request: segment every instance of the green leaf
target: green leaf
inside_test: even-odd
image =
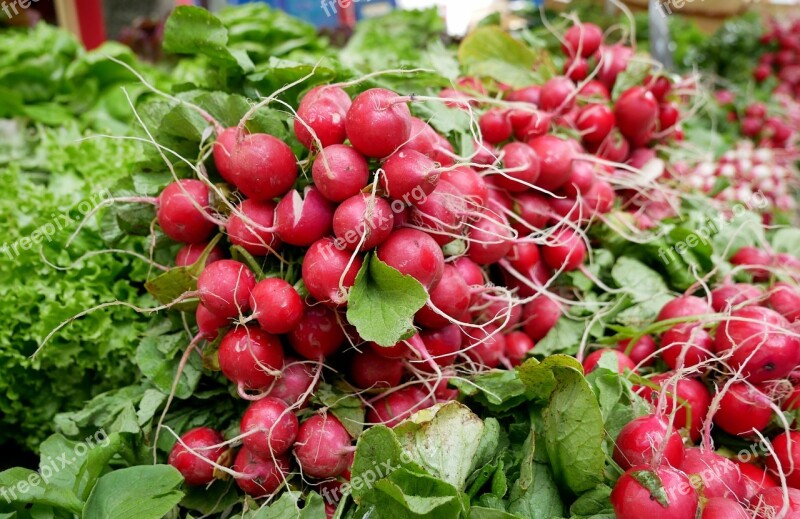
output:
[[[321,496],[315,492],[309,493],[305,499],[305,506],[300,506],[301,493],[296,491],[289,491],[282,494],[278,499],[268,506],[260,507],[256,512],[246,515],[244,519],[322,519],[326,516],[324,502]]]
[[[533,398],[545,401],[549,400],[552,393],[556,388],[557,382],[553,368],[558,367],[571,368],[582,373],[582,365],[573,357],[565,355],[553,355],[544,359],[541,363],[533,358],[529,359],[519,367],[519,375],[521,380],[525,384]]]
[[[799,258],[800,258],[800,229],[787,228],[778,230],[772,238],[772,244],[773,248],[776,253],[787,253]]]
[[[318,386],[312,397],[315,403],[327,408],[341,422],[352,438],[357,439],[361,434],[364,428],[365,418],[365,412],[361,400],[356,396],[351,393],[342,391],[335,387],[328,384],[323,383]]]
[[[458,54],[460,62],[469,75],[488,77],[508,84],[516,88],[520,88],[534,83],[535,76],[532,71],[534,65],[537,61],[537,56],[529,48],[500,28],[491,26],[477,29],[466,37],[459,48]]]
[[[543,339],[537,343],[534,353],[538,355],[548,356],[555,354],[563,354],[572,355],[577,353],[581,340],[586,329],[585,323],[581,321],[577,321],[562,317]]]
[[[470,508],[469,519],[511,519],[518,518],[521,517],[501,510],[474,506]]]
[[[600,514],[615,513],[611,505],[610,500],[611,488],[606,485],[602,485],[583,494],[571,505],[570,510],[571,515],[576,516],[592,516]]]
[[[162,393],[167,394],[171,392],[173,382],[178,373],[181,355],[188,343],[183,332],[167,335],[149,335],[143,338],[136,352],[136,361],[143,375],[153,383]],[[202,374],[202,361],[199,355],[194,354],[190,357],[181,374],[175,392],[176,397],[182,399],[189,398],[195,390]]]
[[[529,486],[522,492],[513,493],[508,511],[520,517],[541,519],[559,517],[564,514],[564,505],[553,477],[551,469],[546,465],[536,462],[532,462]]]
[[[658,474],[652,470],[638,470],[631,473],[630,475],[646,489],[650,492],[651,498],[656,501],[662,506],[666,508],[670,504],[668,495]]]
[[[463,395],[471,397],[494,412],[500,412],[514,408],[528,400],[527,389],[520,379],[517,371],[502,370],[472,376],[468,379],[451,379],[449,383],[459,389]]]
[[[184,480],[181,474],[170,465],[143,465],[118,470],[105,475],[99,479],[84,507],[82,519],[160,519],[179,503],[184,494],[178,489]]]
[[[661,275],[648,267],[641,262],[635,259],[623,256],[618,259],[612,270],[612,277],[619,287],[625,290],[626,293],[630,295],[633,301],[639,303],[648,301],[655,297],[661,296],[665,294],[669,294],[669,290]]]
[[[45,481],[46,472],[39,473],[23,468],[17,467],[0,472],[0,494],[12,503],[25,504],[38,504],[50,506],[70,512],[79,513],[83,504],[72,491],[58,486],[52,485]],[[60,461],[56,468],[62,466]],[[50,471],[51,475],[56,471]]]
[[[186,294],[197,290],[197,278],[192,272],[189,267],[176,267],[145,283],[145,287],[150,294],[161,304],[169,304],[174,302]],[[172,307],[178,310],[190,312],[196,310],[200,300],[196,297],[192,297],[185,299]]]
[[[418,472],[425,472],[418,466],[404,453],[400,443],[392,430],[382,425],[377,425],[366,430],[358,439],[353,463],[351,471],[351,482],[368,482],[368,485],[352,485],[352,495],[356,503],[360,503],[372,484],[381,479],[388,477],[390,473],[401,467],[411,468]]]
[[[410,276],[402,274],[378,259],[376,255],[371,255],[361,268],[349,296],[347,318],[350,323],[355,326],[361,338],[374,342],[382,346],[390,347],[415,334],[413,319],[416,312],[424,306],[428,298],[425,288],[415,279]]]
[[[451,485],[437,478],[427,475],[415,473],[401,468],[392,473],[388,478],[378,481],[372,489],[365,494],[363,501],[356,512],[355,517],[362,519],[375,516],[375,511],[391,511],[391,517],[398,518],[404,518],[434,517],[444,519],[456,519],[466,512],[462,495]]]

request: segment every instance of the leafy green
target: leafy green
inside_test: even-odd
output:
[[[482,27],[469,34],[462,43],[459,49],[459,60],[468,73],[473,75],[490,77],[518,88],[532,84],[536,77],[533,72],[534,65],[537,61],[537,55],[521,42],[515,39],[498,27]]]

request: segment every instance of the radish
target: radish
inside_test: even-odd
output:
[[[287,337],[292,348],[305,359],[317,361],[330,356],[338,350],[346,340],[345,334],[341,327],[333,310],[323,305],[306,306],[303,317],[299,324],[288,333]]]
[[[454,241],[463,230],[463,222],[467,209],[467,202],[463,196],[456,187],[448,182],[440,180],[433,192],[425,199],[412,208],[409,220],[415,225],[421,227],[436,240],[437,244],[443,246]]]
[[[461,349],[463,341],[462,333],[458,325],[453,324],[436,330],[424,330],[420,332],[420,337],[428,353],[437,365],[441,367],[446,367],[452,365],[455,361],[458,353]],[[416,367],[424,371],[431,371],[433,367],[426,360],[412,361]]]
[[[527,119],[527,123],[523,125],[518,123],[514,130],[514,136],[521,141],[526,141],[533,138],[547,134],[550,129],[553,118],[553,114],[537,111],[533,113],[525,112]],[[519,121],[521,116],[517,116]]]
[[[584,203],[588,208],[591,215],[598,214],[607,214],[613,209],[616,196],[614,189],[609,183],[603,180],[597,180],[584,195]]]
[[[625,91],[615,103],[614,112],[617,126],[621,132],[631,143],[635,147],[640,147],[647,144],[656,128],[659,112],[658,103],[653,93],[641,86],[636,86]]]
[[[599,50],[599,71],[597,77],[598,80],[605,85],[607,89],[612,90],[620,73],[626,70],[629,62],[634,54],[634,50],[622,44],[617,44],[612,46],[601,46]]]
[[[480,266],[467,257],[460,257],[452,263],[466,283],[470,286],[483,286],[485,283],[484,273]]]
[[[209,205],[209,189],[203,182],[193,179],[183,179],[167,186],[158,197],[157,206],[157,222],[167,236],[176,241],[188,244],[197,244],[207,241],[209,237],[217,227],[202,211],[210,214]]]
[[[688,475],[698,475],[702,481],[703,487],[700,491],[701,495],[707,499],[718,497],[737,499],[743,499],[747,492],[746,481],[737,464],[730,460],[712,451],[707,451],[700,448],[691,448],[686,450],[685,456],[681,468]]]
[[[338,476],[348,468],[351,462],[351,437],[339,420],[331,414],[326,415],[315,414],[301,424],[294,449],[294,454],[304,475],[316,478],[332,478]]]
[[[429,290],[435,287],[443,275],[444,265],[444,257],[441,249],[432,237],[421,231],[410,229],[398,229],[393,232],[385,242],[377,248],[377,257],[382,261],[405,275],[409,275],[418,281]]]
[[[422,200],[434,190],[439,178],[439,173],[435,162],[423,154],[413,150],[401,150],[386,161],[383,165],[383,174],[380,178],[381,185],[390,199],[403,201],[407,206]]]
[[[257,456],[244,446],[238,453],[234,462],[233,469],[245,476],[236,478],[237,485],[246,493],[255,498],[260,498],[272,495],[281,487],[286,480],[290,469],[290,461],[288,456],[264,459]]]
[[[475,329],[469,329],[463,332],[463,342],[466,355],[475,363],[489,369],[493,369],[499,366],[502,357],[505,351],[505,338],[499,331],[499,326],[491,325],[487,325],[483,327]]]
[[[662,132],[672,129],[677,125],[680,119],[680,112],[677,106],[672,103],[661,104],[659,108],[658,123],[658,130]]]
[[[737,370],[741,369],[744,376],[753,384],[783,378],[791,372],[800,360],[800,340],[790,335],[788,321],[775,311],[761,307],[748,307],[733,311],[729,319],[723,322],[716,331],[715,348],[718,355],[732,350],[731,356],[728,362],[731,368]]]
[[[470,167],[462,165],[448,171],[443,172],[440,177],[440,183],[446,182],[456,188],[456,189],[471,207],[483,207],[489,199],[489,189],[483,177]]]
[[[341,203],[335,212],[333,219],[333,229],[337,238],[337,242],[350,251],[364,251],[371,250],[385,241],[393,231],[394,223],[394,215],[389,204],[385,199],[370,195],[360,193]]]
[[[347,93],[339,87],[327,85],[314,87],[301,99],[297,112],[297,118],[294,122],[294,131],[297,138],[305,147],[311,150],[317,146],[307,126],[311,128],[323,147],[344,143],[347,137],[345,129],[345,118],[352,103]]]
[[[539,263],[541,255],[538,245],[528,242],[521,242],[513,245],[511,250],[506,257],[513,268],[520,272],[527,272]]]
[[[772,264],[773,260],[772,256],[768,253],[755,247],[746,246],[739,249],[729,260],[733,265],[745,267],[744,270],[752,275],[754,280],[758,282],[767,281],[770,276],[770,271],[762,267],[768,267]]]
[[[735,284],[725,284],[711,291],[712,307],[715,312],[726,312],[733,307],[737,307],[746,303],[751,304],[757,303],[759,299],[763,297],[763,292],[761,288],[753,285],[742,283]]]
[[[645,367],[652,365],[655,361],[655,354],[657,350],[656,343],[650,335],[641,336],[631,347],[631,339],[624,339],[617,344],[617,349],[627,355],[635,365]]]
[[[575,102],[576,87],[571,79],[564,77],[554,77],[545,83],[542,87],[538,107],[544,111],[558,114],[562,114],[571,110]]]
[[[292,190],[283,197],[277,206],[275,214],[277,233],[281,240],[286,243],[297,246],[309,246],[330,233],[333,225],[334,205],[322,195],[318,189],[312,186],[307,186],[302,194],[296,190]]]
[[[410,112],[406,103],[395,93],[386,89],[374,88],[366,91],[356,97],[346,114],[346,133],[353,147],[365,156],[375,158],[383,158],[389,156],[410,138],[412,125]]]
[[[569,142],[552,135],[544,135],[530,140],[528,143],[533,149],[540,160],[540,174],[535,185],[550,191],[557,189],[569,181],[572,173],[572,162],[574,158],[574,150]]]
[[[523,310],[523,325],[525,333],[535,342],[537,342],[544,338],[556,324],[562,314],[562,309],[560,304],[553,299],[545,295],[540,295],[535,298],[526,304]]]
[[[400,384],[404,372],[402,363],[395,359],[391,359],[380,355],[371,349],[367,349],[354,355],[350,363],[350,379],[357,388],[364,389],[375,389],[395,387]]]
[[[480,118],[479,122],[481,133],[484,139],[493,144],[497,144],[507,140],[511,137],[513,130],[508,112],[497,108],[493,108],[488,111]]]
[[[597,80],[591,80],[583,85],[580,91],[580,96],[591,101],[609,101],[611,96],[609,90],[605,85],[605,84]]]
[[[469,245],[467,253],[474,262],[480,265],[490,265],[496,263],[509,253],[513,245],[512,231],[505,217],[490,211],[481,216],[469,229],[467,238]]]
[[[302,299],[294,287],[287,282],[279,278],[267,278],[256,284],[250,295],[250,305],[253,311],[253,317],[257,319],[262,329],[271,334],[285,334],[297,326],[303,317],[304,307]]]
[[[416,151],[426,156],[444,167],[448,167],[454,165],[453,152],[453,147],[447,140],[436,132],[429,124],[422,120],[412,116],[410,137],[400,149],[404,151]]]
[[[665,464],[675,468],[680,468],[684,457],[684,447],[682,438],[676,429],[670,427],[668,423],[661,417],[654,415],[649,415],[634,419],[623,427],[616,439],[613,459],[624,471],[638,465],[654,467]]]
[[[590,146],[590,150],[594,152],[601,159],[611,162],[623,163],[627,161],[630,155],[630,145],[617,128],[614,128],[610,134],[598,145],[594,145]]]
[[[786,512],[781,519],[796,519],[800,518],[800,490],[793,488],[783,489],[775,487],[763,490],[751,500],[751,506],[755,512],[756,519],[775,519],[781,517],[780,513],[785,508]],[[784,493],[788,494],[788,503],[786,497]]]
[[[527,357],[528,353],[534,349],[535,343],[524,332],[516,331],[505,334],[505,356],[510,362],[512,366],[518,366],[522,364]]]
[[[178,252],[176,256],[175,263],[176,267],[187,267],[195,264],[207,247],[208,243],[199,243],[197,244],[188,244],[182,247]],[[224,252],[220,248],[215,246],[211,250],[207,256],[205,264],[207,265],[225,258]]]
[[[227,466],[230,462],[230,449],[224,445],[220,446],[224,441],[222,434],[208,427],[198,427],[187,432],[180,437],[180,441],[176,442],[171,451],[167,462],[179,471],[188,485],[197,486],[204,486],[213,482],[215,478],[215,467],[210,463],[199,457],[198,454],[216,464]],[[196,454],[192,453],[189,449],[193,450]]]
[[[219,330],[229,324],[229,320],[226,318],[221,318],[209,311],[202,303],[198,305],[196,312],[196,320],[201,336],[209,341],[214,341],[218,336]]]
[[[772,415],[771,403],[769,397],[761,391],[743,382],[738,382],[728,386],[719,403],[719,408],[714,417],[715,424],[729,434],[740,436],[747,436],[754,435],[754,431],[762,431],[769,425]]]
[[[275,137],[265,134],[248,134],[239,139],[234,146],[228,158],[230,169],[230,181],[247,197],[257,201],[267,201],[281,196],[290,190],[297,178],[297,169],[296,158],[288,145]]]
[[[605,354],[609,354],[616,357],[617,369],[618,373],[624,373],[626,369],[635,372],[636,365],[633,362],[629,357],[620,351],[609,349],[601,349],[593,352],[584,359],[583,364],[584,372],[587,374],[596,369],[601,357]]]
[[[800,319],[800,291],[794,286],[784,282],[779,282],[774,285],[770,291],[768,301],[772,308],[792,323]]]
[[[662,75],[657,77],[649,76],[645,78],[644,83],[646,87],[654,96],[659,103],[662,103],[670,92],[672,87],[671,83],[668,77]]]
[[[302,278],[309,293],[318,301],[338,306],[346,304],[349,290],[355,283],[356,277],[363,264],[363,259],[359,256],[351,257],[353,253],[341,250],[332,238],[325,238],[316,242],[308,248],[302,262]]]
[[[562,50],[565,55],[570,56],[581,56],[585,58],[592,56],[598,51],[603,40],[603,32],[601,28],[594,24],[590,23],[577,23],[569,28],[564,35]]]
[[[456,268],[445,264],[441,280],[429,293],[429,302],[416,313],[415,320],[418,324],[428,328],[442,328],[448,326],[454,321],[462,321],[467,318],[471,298],[469,287],[461,276]],[[449,319],[432,310],[432,307],[447,315]]]
[[[256,283],[255,275],[242,263],[232,260],[222,260],[207,265],[199,276],[197,283],[198,290],[202,304],[211,312],[218,317],[227,319],[240,316],[250,310],[249,296]]]
[[[402,341],[390,347],[384,347],[372,342],[366,344],[376,353],[382,357],[389,359],[403,359],[409,356],[411,351],[408,345],[405,341]]]
[[[661,356],[670,369],[689,368],[702,365],[713,358],[713,349],[714,341],[710,334],[697,323],[688,323],[674,326],[664,333],[661,340],[662,349]]]
[[[589,73],[589,62],[584,58],[568,58],[565,62],[563,68],[563,73],[567,78],[576,83],[580,82],[586,79]]]
[[[305,406],[309,391],[314,389],[316,382],[314,374],[307,362],[304,362],[292,357],[284,357],[284,364],[280,376],[274,381],[267,395],[281,400],[289,406],[294,406],[297,404],[301,407]]]
[[[586,258],[587,252],[586,245],[581,237],[572,230],[568,228],[564,228],[554,233],[550,238],[551,243],[543,245],[541,249],[543,261],[550,267],[555,270],[572,271],[577,269],[582,266]]]
[[[322,195],[329,200],[335,202],[341,202],[359,193],[369,183],[369,168],[367,160],[358,152],[349,146],[338,144],[324,148],[314,161],[312,168],[312,176],[314,184]]]
[[[528,192],[516,194],[513,203],[513,211],[524,223],[515,220],[511,225],[521,234],[526,235],[532,232],[530,228],[537,229],[544,229],[550,217],[550,207],[545,196],[535,192]]]
[[[507,100],[512,102],[527,103],[534,105],[538,105],[540,100],[541,90],[542,87],[538,85],[531,85],[513,91],[507,96]],[[516,124],[516,123],[521,122],[527,125],[527,121],[521,121],[517,118],[528,112],[514,111],[512,114],[512,123]]]
[[[675,427],[679,429],[686,428],[692,441],[700,440],[703,422],[711,403],[711,396],[705,386],[698,380],[691,378],[679,378],[676,383],[673,379],[674,374],[669,372],[651,377],[650,382],[656,384],[661,389],[653,389],[647,386],[641,387],[640,394],[644,399],[656,405],[660,397],[660,390],[667,389],[665,414],[672,414],[675,409],[673,421]],[[678,404],[675,411],[676,400]]]
[[[711,313],[711,310],[706,300],[695,296],[683,296],[674,299],[668,302],[663,306],[658,315],[656,320],[661,321],[695,316],[699,316]]]
[[[699,496],[684,473],[672,468],[665,466],[654,468],[646,466],[638,466],[630,469],[619,479],[613,489],[610,497],[617,519],[641,519],[645,517],[651,517],[661,519],[691,519],[695,517],[699,503]],[[639,481],[651,481],[662,489],[663,494],[661,499]]]
[[[743,475],[746,481],[747,493],[744,497],[749,500],[758,493],[765,489],[780,486],[776,480],[764,469],[751,463],[747,463],[740,461],[735,461]]]
[[[581,134],[582,139],[586,142],[592,144],[600,144],[608,136],[615,125],[615,118],[614,113],[608,106],[601,104],[591,104],[581,109],[576,120],[576,125]]]
[[[241,202],[236,211],[229,219],[226,230],[232,244],[240,246],[250,253],[256,256],[265,256],[279,249],[283,243],[276,232],[275,221],[276,205],[271,201],[259,201],[247,199]]]
[[[737,501],[733,499],[719,498],[714,498],[707,501],[703,509],[701,519],[750,519],[751,517],[745,508]]]
[[[782,474],[785,476],[788,486],[796,489],[800,488],[800,432],[794,431],[788,431],[780,434],[772,439],[772,447],[775,453],[775,456],[769,455],[766,459],[766,465],[772,474],[778,475]],[[777,466],[780,461],[780,468]]]
[[[279,338],[255,327],[249,326],[242,326],[231,330],[223,337],[219,345],[218,356],[220,369],[226,377],[237,385],[241,394],[243,390],[263,390],[269,387],[282,367],[284,358],[283,349]]]
[[[212,152],[214,163],[218,171],[224,180],[229,183],[233,183],[235,165],[231,159],[232,154],[237,145],[239,132],[236,126],[225,129],[217,134],[217,138],[213,145]]]
[[[265,397],[251,404],[244,413],[240,422],[240,433],[244,436],[242,440],[244,446],[254,454],[262,458],[267,459],[284,454],[292,447],[298,434],[299,424],[297,418],[291,411],[284,401],[273,397]]]
[[[382,424],[388,427],[392,428],[409,417],[413,413],[428,407],[427,398],[427,394],[418,388],[413,386],[409,386],[391,393],[374,402],[367,412],[367,422],[373,424]]]
[[[540,173],[540,165],[539,158],[531,147],[523,143],[517,142],[512,142],[503,147],[501,151],[505,173],[501,175],[496,176],[494,180],[498,186],[510,192],[522,192],[528,190],[530,185],[534,184],[538,178]]]

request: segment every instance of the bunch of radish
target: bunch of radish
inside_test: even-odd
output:
[[[763,54],[760,58],[759,63],[753,73],[755,80],[762,83],[772,76],[776,76],[779,83],[774,92],[796,98],[800,97],[800,20],[796,20],[785,23],[772,19],[769,23],[768,29],[761,37],[762,44],[769,47],[770,51]]]

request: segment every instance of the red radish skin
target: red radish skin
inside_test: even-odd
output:
[[[580,97],[586,99],[593,101],[606,101],[610,100],[610,93],[607,87],[602,82],[595,80],[591,80],[583,85],[580,91]]]
[[[702,496],[708,499],[717,497],[735,499],[743,499],[747,492],[746,481],[737,464],[730,460],[712,451],[705,451],[700,448],[687,449],[681,468],[688,475],[698,475],[703,483]]]
[[[747,493],[745,497],[748,501],[755,495],[765,489],[779,486],[779,483],[764,469],[751,463],[746,463],[741,461],[735,460],[735,462],[739,467],[746,481]]]
[[[658,102],[660,103],[664,101],[671,90],[672,86],[668,77],[664,76],[659,76],[655,77],[649,76],[644,81],[646,87],[651,91]]]
[[[209,189],[203,182],[193,179],[184,179],[168,185],[161,193],[158,198],[157,219],[159,225],[167,236],[176,241],[188,244],[197,244],[205,242],[217,227],[203,212],[210,214],[209,205]]]
[[[455,240],[463,231],[464,216],[467,210],[467,202],[463,196],[456,187],[448,182],[440,180],[433,192],[425,199],[417,204],[411,209],[410,221],[415,225],[421,227],[436,240],[439,245],[443,246]]]
[[[435,162],[426,156],[414,150],[402,150],[388,159],[383,165],[383,174],[380,178],[380,184],[390,199],[404,202],[407,205],[411,205],[422,200],[434,190],[439,179],[439,171]]]
[[[533,148],[540,160],[541,165],[539,178],[537,180],[536,185],[549,191],[554,191],[569,181],[572,173],[572,162],[574,158],[574,150],[569,142],[552,135],[544,135],[530,140],[528,144]]]
[[[227,233],[232,244],[240,246],[250,253],[256,256],[265,256],[281,248],[282,242],[277,233],[277,229],[274,225],[275,219],[276,205],[271,201],[265,201],[261,202],[249,199],[244,201],[237,207],[237,212],[231,216],[226,227]]]
[[[674,299],[666,303],[660,311],[657,317],[657,321],[661,321],[694,316],[699,316],[712,313],[707,300],[694,296],[683,296]]]
[[[514,220],[512,226],[522,235],[528,235],[531,231],[545,228],[547,223],[550,218],[550,207],[547,198],[543,195],[533,192],[517,194],[514,199],[513,206],[513,211],[525,224]]]
[[[367,422],[373,424],[382,424],[388,427],[393,428],[406,419],[412,414],[430,406],[426,401],[426,394],[418,388],[411,386],[393,392],[382,398],[374,402],[367,412]]]
[[[623,427],[616,439],[613,459],[624,471],[638,465],[654,467],[664,464],[674,468],[680,468],[684,457],[684,447],[682,438],[675,428],[670,426],[666,420],[654,415],[650,415],[637,418]]]
[[[446,367],[452,365],[456,360],[457,355],[461,348],[463,343],[463,339],[461,331],[457,325],[451,325],[435,330],[424,330],[420,333],[420,337],[428,353],[437,365],[441,367]],[[425,360],[413,361],[415,367],[424,371],[431,371],[432,367]]]
[[[513,268],[521,272],[527,272],[538,264],[541,258],[541,254],[539,248],[535,243],[522,242],[520,243],[515,243],[506,257]]]
[[[611,46],[601,46],[599,53],[599,71],[597,77],[598,80],[605,85],[607,89],[612,90],[620,73],[626,69],[634,53],[634,49],[622,44],[618,44]]]
[[[218,352],[219,366],[224,375],[242,389],[261,391],[266,389],[272,384],[283,365],[284,356],[282,346],[278,337],[252,326],[243,326],[230,330],[221,341]]]
[[[796,489],[800,488],[800,432],[794,431],[789,431],[780,434],[772,439],[772,445],[775,455],[768,455],[766,459],[766,465],[770,472],[775,476],[776,480],[780,480],[781,473],[785,476],[788,486]],[[780,461],[780,468],[777,466]]]
[[[196,310],[196,321],[201,335],[208,341],[214,341],[218,336],[220,329],[229,325],[230,321],[226,318],[221,318],[217,316],[210,311],[201,303]]]
[[[663,132],[674,128],[678,123],[680,119],[680,112],[677,106],[672,103],[669,103],[659,106],[658,129]]]
[[[768,253],[755,247],[746,246],[740,249],[730,258],[730,262],[734,265],[738,266],[745,267],[745,271],[750,273],[755,281],[760,282],[767,281],[770,276],[770,272],[765,268],[770,266],[773,262],[772,256]]]
[[[519,141],[524,141],[547,134],[553,121],[553,114],[537,111],[535,112],[525,112],[528,122],[524,125],[518,125],[514,131],[514,135]],[[522,116],[517,116],[518,119]]]
[[[564,75],[574,82],[580,82],[586,79],[589,73],[589,62],[583,58],[570,58],[565,61],[563,70]]]
[[[584,359],[583,364],[584,372],[588,374],[593,371],[597,367],[602,356],[608,354],[616,357],[617,369],[618,373],[624,373],[626,370],[635,371],[636,366],[630,358],[620,351],[609,349],[601,349],[593,352]]]
[[[233,470],[246,476],[236,478],[237,485],[247,494],[255,498],[267,497],[275,493],[287,479],[290,469],[290,461],[288,456],[282,456],[275,459],[263,459],[257,456],[246,448],[241,448],[234,461]]]
[[[219,465],[225,466],[230,463],[230,454],[228,446],[217,446],[225,441],[221,433],[207,427],[198,427],[187,432],[180,437],[180,441],[175,443],[168,457],[168,463],[179,471],[188,485],[197,486],[207,485],[214,481],[214,475],[215,467],[192,452],[189,449]]]
[[[231,167],[232,182],[246,197],[258,201],[267,201],[281,196],[290,190],[297,178],[297,169],[296,158],[287,144],[273,136],[265,134],[250,134],[244,136],[234,147],[229,158]]]
[[[353,252],[341,250],[332,238],[325,238],[316,242],[307,250],[302,262],[302,277],[307,290],[316,299],[321,302],[338,306],[346,304],[349,291],[355,283],[356,277],[363,264],[363,259],[359,256],[352,258]]]
[[[772,308],[792,323],[800,319],[800,291],[794,286],[784,282],[780,282],[775,284],[769,293],[768,302]]]
[[[661,354],[662,358],[671,369],[677,369],[690,368],[703,365],[713,358],[714,341],[710,334],[696,323],[676,325],[664,333],[661,340],[662,349]]]
[[[304,475],[315,478],[332,478],[338,476],[347,469],[350,463],[350,455],[352,451],[350,447],[351,437],[340,421],[331,414],[315,414],[301,424],[294,450],[294,454]]]
[[[471,207],[483,207],[486,203],[489,197],[489,189],[484,179],[473,169],[467,166],[459,166],[451,170],[443,172],[440,177],[440,183],[449,183],[460,193]]]
[[[284,365],[279,376],[272,385],[267,395],[281,400],[289,406],[294,406],[299,403],[299,407],[304,407],[306,404],[305,400],[309,395],[308,393],[314,389],[311,385],[315,385],[314,374],[314,369],[319,369],[319,367],[315,368],[309,363],[300,360],[293,357],[285,357],[284,361]]]
[[[269,333],[278,335],[287,333],[298,325],[303,316],[304,310],[303,301],[294,287],[284,280],[277,278],[267,278],[256,284],[250,295],[250,305],[253,311],[253,316],[258,320],[260,327]]]
[[[570,111],[575,104],[576,94],[576,87],[571,79],[564,77],[555,77],[546,82],[541,89],[539,104],[539,108],[547,112],[556,113],[565,113]]]
[[[783,515],[783,519],[796,519],[800,518],[800,490],[793,488],[784,489],[775,487],[763,490],[751,500],[751,508],[754,510],[756,519],[775,519],[780,517],[779,513],[784,510],[784,505],[787,514]],[[788,503],[786,502],[785,491],[788,495]]]
[[[735,284],[725,284],[711,291],[712,307],[715,312],[725,312],[731,308],[746,304],[755,304],[762,298],[764,294],[761,288],[753,285],[742,283]]]
[[[512,135],[513,129],[508,113],[502,109],[493,108],[480,117],[479,123],[482,137],[492,144],[498,144],[509,139]]]
[[[376,353],[381,356],[388,359],[403,359],[409,356],[411,352],[408,345],[405,341],[402,341],[390,347],[384,347],[372,342],[367,343],[370,348]]]
[[[371,349],[367,348],[362,352],[355,354],[351,360],[350,367],[350,378],[356,387],[363,389],[383,389],[393,387],[400,384],[404,371],[402,363],[399,360],[387,358],[380,355]]]
[[[339,87],[324,85],[312,89],[301,100],[297,112],[297,118],[294,122],[294,132],[299,141],[309,150],[318,147],[308,127],[312,129],[323,148],[329,146],[343,143],[347,137],[345,129],[345,119],[352,102],[347,93]]]
[[[237,145],[238,135],[238,127],[231,127],[225,129],[219,133],[213,147],[212,152],[215,166],[224,180],[233,184],[234,172],[234,166],[231,157],[233,152]]]
[[[513,244],[513,238],[510,226],[504,216],[489,211],[485,213],[473,225],[469,230],[468,235],[469,246],[467,253],[474,262],[480,265],[490,265],[497,262],[509,253]]]
[[[703,422],[711,403],[711,396],[707,388],[699,381],[695,379],[683,377],[674,382],[674,373],[669,372],[652,377],[649,381],[659,386],[662,390],[666,389],[667,393],[665,397],[667,403],[664,413],[671,415],[677,405],[673,421],[674,425],[677,429],[688,429],[690,438],[695,442],[700,439]],[[657,406],[660,396],[660,390],[642,386],[639,393],[645,400]]]
[[[638,366],[646,367],[651,365],[655,362],[657,347],[655,341],[651,336],[647,335],[639,338],[632,346],[630,345],[631,339],[627,339],[620,341],[617,345],[617,349],[625,354]]]
[[[299,354],[306,359],[316,361],[329,357],[343,345],[346,339],[345,334],[341,327],[333,310],[323,305],[318,304],[313,306],[307,306],[304,313],[303,318],[297,326],[287,334],[290,345]]]
[[[330,233],[332,229],[335,206],[322,195],[318,189],[312,186],[307,186],[302,193],[294,189],[285,195],[278,204],[276,210],[276,220],[277,234],[283,242],[297,246],[309,246]]]
[[[445,138],[440,135],[426,122],[412,116],[410,137],[399,150],[408,151],[412,150],[421,153],[434,161],[444,167],[449,167],[454,164],[453,153],[453,147]]]
[[[578,23],[569,28],[564,35],[562,50],[565,55],[570,56],[581,56],[585,58],[592,56],[598,51],[603,40],[603,32],[601,28],[594,24],[590,23]]]
[[[206,266],[200,275],[197,284],[201,302],[209,311],[221,318],[232,318],[242,316],[250,310],[249,296],[256,283],[255,275],[242,263],[232,260],[221,260]]]
[[[425,327],[434,329],[446,327],[456,321],[464,321],[468,316],[468,311],[470,306],[471,294],[468,286],[455,267],[445,264],[441,281],[429,293],[429,302],[417,312],[415,319],[417,323]],[[432,310],[432,306],[449,317],[449,319]]]
[[[570,229],[563,229],[553,234],[550,238],[550,243],[542,246],[542,257],[544,261],[551,269],[555,270],[572,271],[578,269],[585,261],[587,252],[586,245],[581,237]]]
[[[622,135],[616,127],[598,146],[590,146],[590,150],[594,151],[597,157],[610,162],[623,163],[627,161],[630,155],[631,147],[628,141]]]
[[[641,519],[647,517],[663,519],[690,519],[695,517],[699,503],[699,498],[691,483],[684,473],[678,470],[664,466],[653,468],[645,466],[638,466],[630,469],[618,480],[611,494],[611,500],[617,519]],[[650,472],[651,479],[654,474],[659,478],[666,493],[668,502],[667,506],[663,506],[633,475]]]
[[[488,325],[484,327],[475,329],[470,328],[463,332],[463,347],[467,356],[475,363],[489,369],[493,369],[499,366],[502,357],[505,351],[505,337],[499,332],[499,327],[492,325]]]
[[[707,501],[703,509],[701,519],[750,519],[751,515],[747,511],[739,502],[733,499],[719,498],[714,498]]]
[[[251,404],[244,413],[240,422],[240,433],[245,436],[242,440],[243,444],[254,454],[264,459],[270,459],[274,456],[280,456],[289,450],[293,445],[298,434],[299,424],[297,418],[289,409],[285,402],[277,398],[271,397],[265,397]],[[251,431],[259,431],[255,434]]]
[[[540,174],[540,165],[539,158],[531,147],[523,143],[517,142],[513,142],[508,144],[502,148],[501,153],[503,157],[503,164],[506,171],[503,175],[496,176],[494,180],[498,186],[510,192],[520,192],[528,190],[530,185],[534,185]]]
[[[341,202],[359,193],[369,183],[369,168],[367,160],[357,151],[349,146],[338,144],[325,147],[314,161],[312,168],[312,176],[314,184],[322,195],[329,200],[335,202]]]
[[[598,145],[604,141],[615,125],[615,119],[613,111],[605,105],[599,104],[592,104],[581,109],[576,120],[577,129],[580,131],[582,139],[587,143]]]
[[[200,243],[196,244],[190,244],[186,245],[179,250],[176,256],[175,263],[177,267],[187,267],[195,264],[203,253],[207,247],[208,243]],[[206,265],[226,258],[223,252],[220,248],[215,246],[211,250],[208,255],[205,263]]]
[[[335,212],[333,219],[333,229],[340,246],[350,251],[365,251],[373,249],[385,241],[393,231],[394,225],[394,215],[389,203],[384,199],[371,195],[360,193],[341,203]]]
[[[561,305],[555,300],[541,294],[525,305],[523,312],[523,325],[525,333],[535,342],[537,342],[544,338],[557,323],[562,314]]]
[[[399,96],[394,92],[384,89],[376,88],[365,91],[355,98],[346,115],[346,133],[353,147],[365,156],[373,158],[383,158],[389,156],[410,138],[412,125],[410,112],[406,103],[398,101]]]
[[[443,275],[444,265],[444,257],[441,249],[432,237],[421,231],[410,229],[398,229],[393,232],[385,242],[377,248],[377,257],[382,261],[405,275],[409,275],[418,281],[429,290],[435,287]]]
[[[535,348],[535,343],[523,332],[516,331],[506,334],[505,339],[505,355],[513,367],[514,366],[518,366],[522,364],[527,357],[528,353]]]
[[[714,416],[714,421],[716,425],[729,434],[740,436],[754,436],[756,431],[762,431],[769,425],[772,415],[769,397],[761,391],[743,382],[738,382],[727,387],[719,403],[719,407]]]
[[[635,147],[640,147],[647,144],[655,131],[659,113],[658,103],[652,92],[641,86],[636,86],[624,92],[616,102],[614,112],[617,125],[624,137]]]

